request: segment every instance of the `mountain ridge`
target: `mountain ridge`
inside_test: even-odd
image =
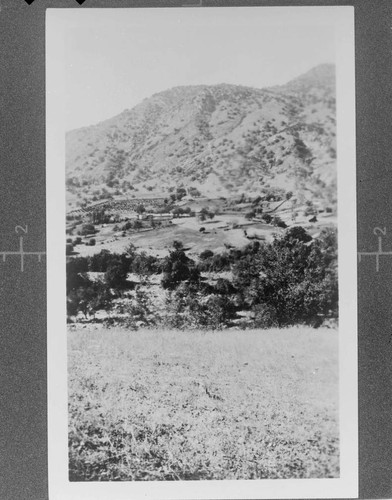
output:
[[[66,132],[66,169],[68,206],[74,206],[89,203],[105,197],[124,195],[133,196],[148,192],[169,192],[180,185],[209,196],[228,196],[240,192],[259,193],[276,190],[289,191],[304,199],[320,200],[326,203],[336,203],[336,162],[335,73],[333,65],[321,65],[283,85],[261,89],[239,85],[226,84],[178,86],[157,93],[115,116],[97,124]]]

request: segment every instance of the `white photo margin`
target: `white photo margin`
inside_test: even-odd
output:
[[[121,499],[198,499],[327,498],[354,498],[358,496],[358,412],[357,353],[357,299],[355,116],[354,8],[349,6],[334,7],[234,7],[234,9],[253,9],[256,16],[261,10],[265,16],[278,24],[283,12],[292,23],[310,23],[329,24],[335,28],[336,56],[337,106],[338,216],[339,291],[340,443],[340,479],[308,479],[215,481],[147,482],[68,482],[67,356],[66,327],[65,224],[65,150],[64,109],[65,76],[64,39],[71,16],[88,16],[90,11],[112,9],[48,9],[46,17],[46,131],[47,221],[48,370],[48,430],[49,494],[50,500]],[[213,8],[205,8],[206,16]],[[175,15],[177,9],[169,9]]]

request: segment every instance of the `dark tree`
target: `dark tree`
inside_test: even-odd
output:
[[[187,280],[193,282],[199,281],[199,273],[192,260],[187,257],[183,249],[183,246],[181,242],[176,241],[173,243],[174,249],[169,254],[169,256],[164,260],[163,269],[164,274],[161,283],[164,289],[174,289],[182,282]]]
[[[127,269],[121,261],[116,263],[112,263],[105,273],[105,281],[107,285],[111,288],[124,288],[126,284],[127,273]]]

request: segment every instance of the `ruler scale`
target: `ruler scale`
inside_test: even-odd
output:
[[[384,251],[382,247],[382,237],[385,236],[387,232],[385,226],[384,228],[374,227],[373,234],[378,237],[378,247],[376,251],[366,252],[358,252],[358,260],[360,264],[363,256],[371,256],[375,257],[376,267],[376,272],[379,272],[380,264],[380,256],[392,256],[392,251]]]
[[[29,256],[34,255],[38,257],[38,262],[42,262],[42,256],[47,254],[46,252],[34,251],[33,252],[24,250],[23,245],[24,236],[22,235],[28,233],[27,225],[23,227],[21,226],[15,226],[15,232],[20,235],[19,238],[19,251],[0,251],[0,255],[2,255],[3,262],[6,262],[6,256],[20,256],[21,269],[20,267],[21,272],[24,272],[25,266],[25,256]],[[24,234],[19,234],[22,232]]]

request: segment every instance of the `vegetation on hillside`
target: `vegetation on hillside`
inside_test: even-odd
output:
[[[284,187],[297,197],[336,204],[336,143],[334,65],[324,65],[284,86],[267,89],[259,89],[233,85],[205,85],[173,88],[152,96],[130,110],[97,125],[69,132],[66,137],[66,153],[67,187],[69,206],[87,205],[94,201],[110,197],[131,196],[142,193],[160,193],[179,201],[184,195],[183,189],[192,187],[194,192],[212,196],[230,195],[243,188],[248,194],[267,187]]]

